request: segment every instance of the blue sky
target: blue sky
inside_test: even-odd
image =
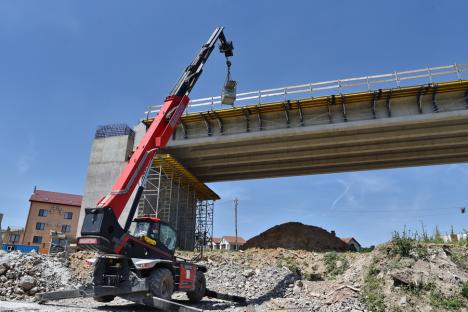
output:
[[[161,102],[200,46],[218,24],[226,26],[226,33],[235,43],[233,75],[239,82],[239,91],[247,91],[317,81],[468,61],[466,36],[468,5],[467,1],[218,1],[52,1],[0,1],[0,137],[2,145],[0,168],[0,211],[5,214],[4,225],[24,225],[28,207],[28,199],[35,185],[42,189],[82,194],[91,142],[97,125],[120,122],[135,125],[142,116],[146,106]],[[457,231],[468,227],[468,214],[462,215],[456,209],[467,204],[465,189],[468,181],[468,164],[452,165],[221,183],[209,185],[224,198],[216,205],[215,234],[233,234],[232,198],[240,198],[239,233],[248,238],[276,224],[293,220],[337,230],[338,235],[355,237],[365,245],[378,243],[389,239],[391,232],[404,226],[420,229],[421,220],[430,231],[438,224],[442,231],[449,231],[452,224]],[[213,55],[192,94],[192,98],[216,95],[225,76],[224,59],[219,55]]]

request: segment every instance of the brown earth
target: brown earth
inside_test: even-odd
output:
[[[328,251],[332,250],[339,251],[345,251],[349,248],[342,240],[323,229],[318,227],[303,224],[298,222],[290,222],[275,226],[252,238],[244,244],[243,249],[256,248],[268,249],[277,248],[281,248],[298,250],[317,251]]]

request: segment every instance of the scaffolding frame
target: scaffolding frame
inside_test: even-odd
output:
[[[196,243],[195,248],[198,250],[206,246],[210,246],[212,242],[213,236],[213,229],[214,207],[214,201],[210,200],[201,200],[197,202],[196,227]]]
[[[171,155],[165,155],[157,154],[154,158],[150,168],[148,170],[145,188],[139,202],[137,212],[137,216],[150,216],[157,217],[173,226],[177,233],[177,244],[180,249],[188,250],[199,249],[201,246],[198,238],[203,237],[203,241],[207,242],[212,240],[213,230],[213,223],[214,201],[220,197],[189,172],[178,162]]]

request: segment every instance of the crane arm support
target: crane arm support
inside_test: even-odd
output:
[[[227,58],[233,55],[233,47],[232,42],[226,40],[223,31],[223,27],[217,27],[209,39],[202,47],[191,63],[185,70],[167,98],[158,114],[115,183],[111,192],[97,203],[98,208],[109,207],[113,212],[117,220],[118,219],[128,202],[140,179],[151,162],[156,152],[160,149],[165,147],[169,139],[180,121],[180,119],[189,102],[189,94],[202,72],[204,65],[214,48],[217,41],[220,40],[220,51]]]

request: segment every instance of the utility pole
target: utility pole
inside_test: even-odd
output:
[[[237,213],[239,200],[236,197],[234,200],[234,208],[235,226],[235,250],[238,250],[238,238],[237,221]]]

